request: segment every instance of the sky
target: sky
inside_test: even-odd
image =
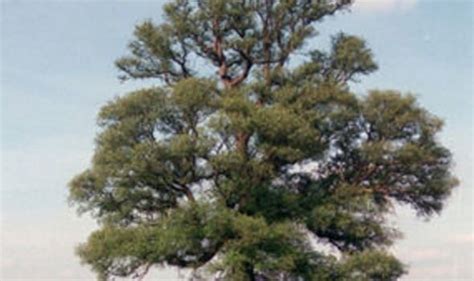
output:
[[[114,97],[143,86],[140,82],[119,83],[113,61],[124,54],[135,25],[145,19],[162,20],[161,6],[164,1],[80,1],[16,1],[0,0],[1,147],[0,240],[0,280],[91,280],[94,276],[87,266],[82,266],[74,253],[75,245],[83,241],[97,225],[87,216],[78,217],[67,201],[67,182],[76,174],[88,167],[93,151],[96,131],[96,115],[101,106]],[[473,55],[473,2],[469,0],[370,0],[356,2],[352,10],[329,19],[316,27],[321,34],[307,45],[323,46],[329,42],[330,35],[342,31],[365,38],[371,48],[380,67],[378,71],[351,88],[362,95],[369,89],[395,89],[416,94],[421,105],[445,120],[446,126],[438,139],[454,152],[454,172],[462,182],[454,192],[441,215],[426,221],[416,217],[413,211],[401,207],[393,220],[405,236],[391,249],[409,268],[410,272],[402,280],[474,280],[473,267],[474,238],[473,221],[473,110],[474,106]],[[149,279],[176,280],[185,273],[161,268],[153,271]]]

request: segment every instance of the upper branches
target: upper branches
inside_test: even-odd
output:
[[[128,46],[132,54],[117,60],[116,65],[124,74],[121,78],[159,78],[169,84],[198,73],[202,75],[203,71],[190,69],[190,61],[199,57],[217,67],[218,77],[225,87],[235,87],[247,79],[253,66],[262,66],[267,75],[272,67],[285,65],[291,54],[301,47],[306,40],[315,34],[311,24],[350,5],[350,0],[324,1],[292,0],[279,1],[269,0],[264,1],[246,0],[202,0],[195,2],[180,0],[168,4],[165,8],[167,19],[164,24],[157,26],[148,21],[136,27],[135,38]]]
[[[192,72],[189,66],[189,57],[190,51],[183,38],[176,33],[171,26],[165,24],[160,26],[156,26],[148,20],[146,22],[137,27],[134,34],[136,38],[128,45],[131,55],[121,58],[116,61],[116,66],[125,74],[121,76],[122,79],[133,78],[158,78],[162,79],[169,84],[191,76]]]

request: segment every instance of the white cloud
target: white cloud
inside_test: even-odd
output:
[[[445,258],[447,257],[447,253],[442,251],[441,249],[437,249],[429,248],[427,249],[419,249],[415,251],[411,251],[409,254],[410,261],[426,261]]]
[[[35,219],[20,215],[14,215],[2,219],[2,238],[0,266],[1,270],[0,279],[5,280],[19,279],[24,280],[68,280],[75,279],[88,280],[93,279],[93,274],[88,270],[80,265],[79,260],[74,254],[75,246],[86,239],[88,233],[95,227],[95,223],[89,219],[82,219],[65,210],[58,210],[58,215],[44,214]]]
[[[471,245],[471,247],[474,247],[474,233],[469,233],[471,234],[459,234],[454,236],[449,240],[455,243]]]
[[[384,12],[396,10],[407,10],[413,8],[416,4],[418,0],[355,0],[354,7],[354,11],[371,12]]]
[[[2,218],[0,231],[1,235],[0,244],[0,280],[20,280],[27,281],[46,280],[50,281],[69,280],[95,280],[95,275],[88,266],[81,265],[79,258],[74,253],[74,249],[79,243],[84,242],[92,231],[97,228],[97,224],[87,216],[77,217],[73,211],[65,208],[57,211],[57,215],[45,214],[37,214],[38,218],[34,219],[21,215],[13,215]],[[179,271],[170,267],[155,267],[144,280],[155,280],[178,281],[183,280],[188,272],[184,270]],[[116,279],[125,281],[130,279]]]

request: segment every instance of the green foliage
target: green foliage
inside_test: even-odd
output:
[[[169,265],[193,270],[195,279],[212,280],[395,280],[405,273],[404,266],[386,250],[400,234],[387,224],[385,218],[395,204],[404,203],[424,217],[440,212],[446,199],[457,182],[450,172],[451,154],[435,139],[443,124],[440,120],[418,105],[414,96],[392,91],[373,90],[363,97],[350,92],[350,83],[378,69],[370,50],[361,38],[341,33],[333,37],[330,51],[312,50],[307,61],[294,68],[287,67],[291,56],[317,34],[314,24],[348,7],[351,1],[255,0],[206,0],[196,1],[176,0],[165,6],[166,22],[160,25],[147,21],[137,26],[134,39],[129,45],[130,53],[116,62],[125,79],[157,78],[164,82],[158,86],[133,92],[109,102],[99,113],[98,124],[101,130],[96,139],[96,151],[90,168],[73,179],[70,184],[70,201],[82,212],[91,213],[102,224],[77,251],[83,262],[91,266],[101,279],[144,275],[151,266]],[[217,74],[214,78],[207,69],[192,69],[196,65],[213,67]],[[331,246],[334,255],[322,250],[317,244]]]
[[[358,281],[367,280],[397,280],[399,276],[405,273],[404,266],[395,258],[391,255],[382,251],[364,251],[359,253],[345,257],[344,257],[341,265],[343,280],[354,280]]]

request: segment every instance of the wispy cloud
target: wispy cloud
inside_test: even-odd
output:
[[[469,233],[471,234],[461,234],[453,236],[450,240],[452,242],[459,244],[466,244],[471,245],[472,248],[474,245],[474,233]]]
[[[89,233],[97,228],[97,224],[86,216],[78,218],[71,210],[61,209],[54,215],[48,215],[42,214],[43,219],[37,220],[22,216],[12,216],[3,219],[1,232],[0,279],[9,281],[20,280],[94,280],[95,276],[88,266],[80,264],[80,260],[74,253],[74,248],[80,243],[85,242]],[[150,273],[145,280],[163,280],[172,281],[185,280],[178,277],[186,275],[187,271],[178,272],[175,268],[156,267]],[[130,279],[116,279],[120,281],[125,281]]]
[[[32,220],[28,217],[16,215],[7,217],[3,219],[2,228],[2,258],[0,264],[2,270],[0,278],[4,280],[20,279],[25,280],[35,280],[39,279],[50,280],[66,280],[77,279],[90,280],[94,276],[89,271],[84,269],[80,264],[78,259],[74,254],[74,247],[80,242],[84,241],[88,232],[94,228],[95,224],[92,220],[84,218],[77,218],[71,211],[65,216],[66,210],[61,210],[56,214],[43,215],[42,219]]]
[[[418,0],[355,0],[354,9],[355,11],[370,12],[384,12],[398,10],[407,10],[413,8],[416,4]]]
[[[426,261],[439,259],[446,258],[447,256],[446,252],[441,251],[443,250],[437,249],[431,249],[427,248],[429,249],[421,249],[414,251],[413,251],[409,254],[410,258],[410,260],[415,261]]]

